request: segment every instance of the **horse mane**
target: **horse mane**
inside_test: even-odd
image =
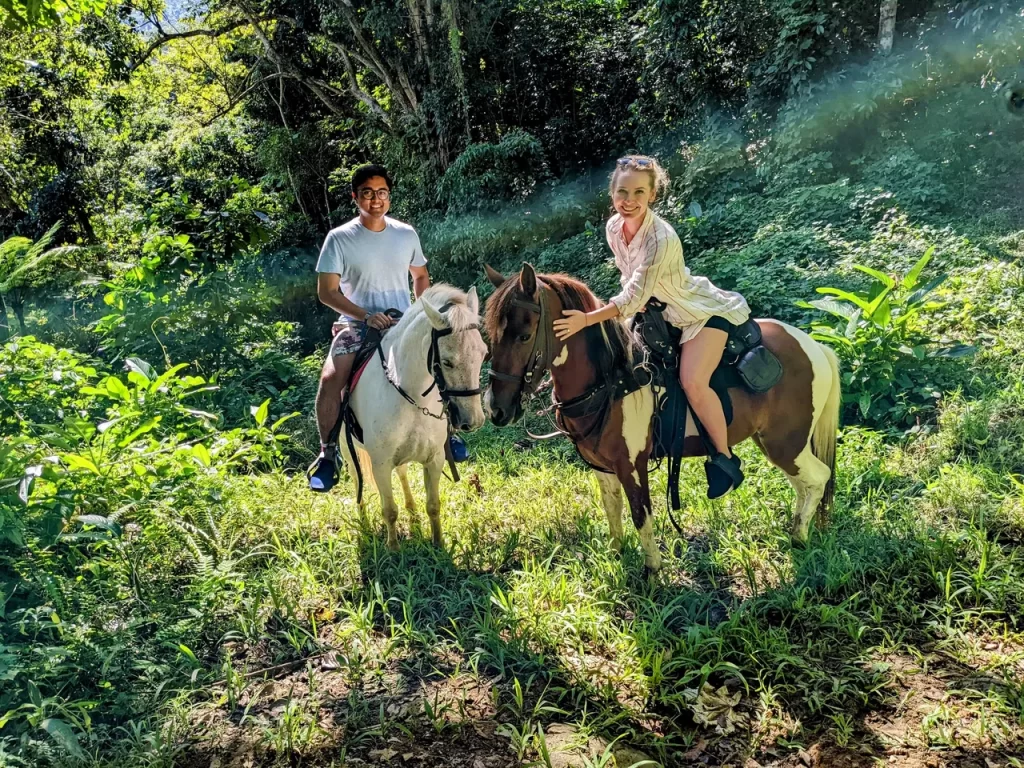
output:
[[[623,364],[632,367],[634,346],[631,335],[621,319],[615,318],[584,329],[588,357],[598,370],[599,375],[609,375],[622,368]],[[564,309],[573,309],[589,312],[599,308],[600,303],[585,283],[565,274],[537,274],[537,279],[555,292]],[[487,301],[485,317],[485,331],[490,339],[500,341],[505,325],[503,319],[511,309],[519,287],[518,279],[509,279]]]
[[[467,294],[454,286],[444,283],[438,283],[429,287],[410,308],[395,327],[397,331],[401,326],[411,325],[417,316],[425,314],[421,303],[425,300],[441,313],[448,324],[456,333],[465,330],[479,323],[479,318],[471,312],[468,305]]]

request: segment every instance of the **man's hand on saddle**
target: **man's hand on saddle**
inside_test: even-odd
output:
[[[384,330],[392,326],[394,323],[393,319],[385,313],[379,312],[369,316],[366,321],[369,326],[379,330]]]
[[[553,322],[553,327],[556,338],[563,342],[587,326],[587,318],[586,313],[578,310],[563,310],[563,317]]]

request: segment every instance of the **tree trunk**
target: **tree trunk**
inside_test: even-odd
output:
[[[6,303],[3,294],[0,294],[0,342],[6,341],[10,338],[11,334]]]
[[[25,317],[25,311],[24,300],[16,300],[12,302],[12,308],[19,323],[21,336],[26,334]]]
[[[898,0],[882,0],[880,10],[879,45],[881,52],[887,55],[892,49],[894,36],[897,6]]]

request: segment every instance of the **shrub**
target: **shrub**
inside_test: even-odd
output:
[[[464,211],[490,208],[503,202],[521,203],[531,196],[539,182],[547,176],[543,147],[538,139],[522,130],[512,130],[497,143],[478,143],[469,146],[446,171],[440,181],[438,189],[438,200],[452,211]]]
[[[881,427],[911,424],[934,409],[942,391],[940,359],[959,357],[974,353],[974,348],[962,345],[940,346],[923,327],[922,316],[944,305],[928,299],[933,291],[946,280],[943,273],[926,284],[920,285],[921,274],[932,257],[933,249],[929,249],[907,274],[898,280],[884,273],[862,265],[854,266],[875,280],[869,292],[852,292],[832,287],[819,288],[818,292],[830,297],[810,302],[798,302],[798,306],[820,310],[832,316],[832,322],[815,322],[812,334],[818,340],[833,344],[845,363],[843,378],[844,401],[857,409],[864,420]]]

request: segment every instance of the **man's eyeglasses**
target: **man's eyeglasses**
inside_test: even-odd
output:
[[[624,157],[617,160],[617,165],[620,167],[629,167],[631,166],[641,168],[647,167],[652,165],[652,161],[645,158]]]
[[[361,188],[356,192],[361,200],[370,200],[374,197],[382,201],[387,201],[390,197],[390,190],[383,188],[374,190],[370,188]]]

